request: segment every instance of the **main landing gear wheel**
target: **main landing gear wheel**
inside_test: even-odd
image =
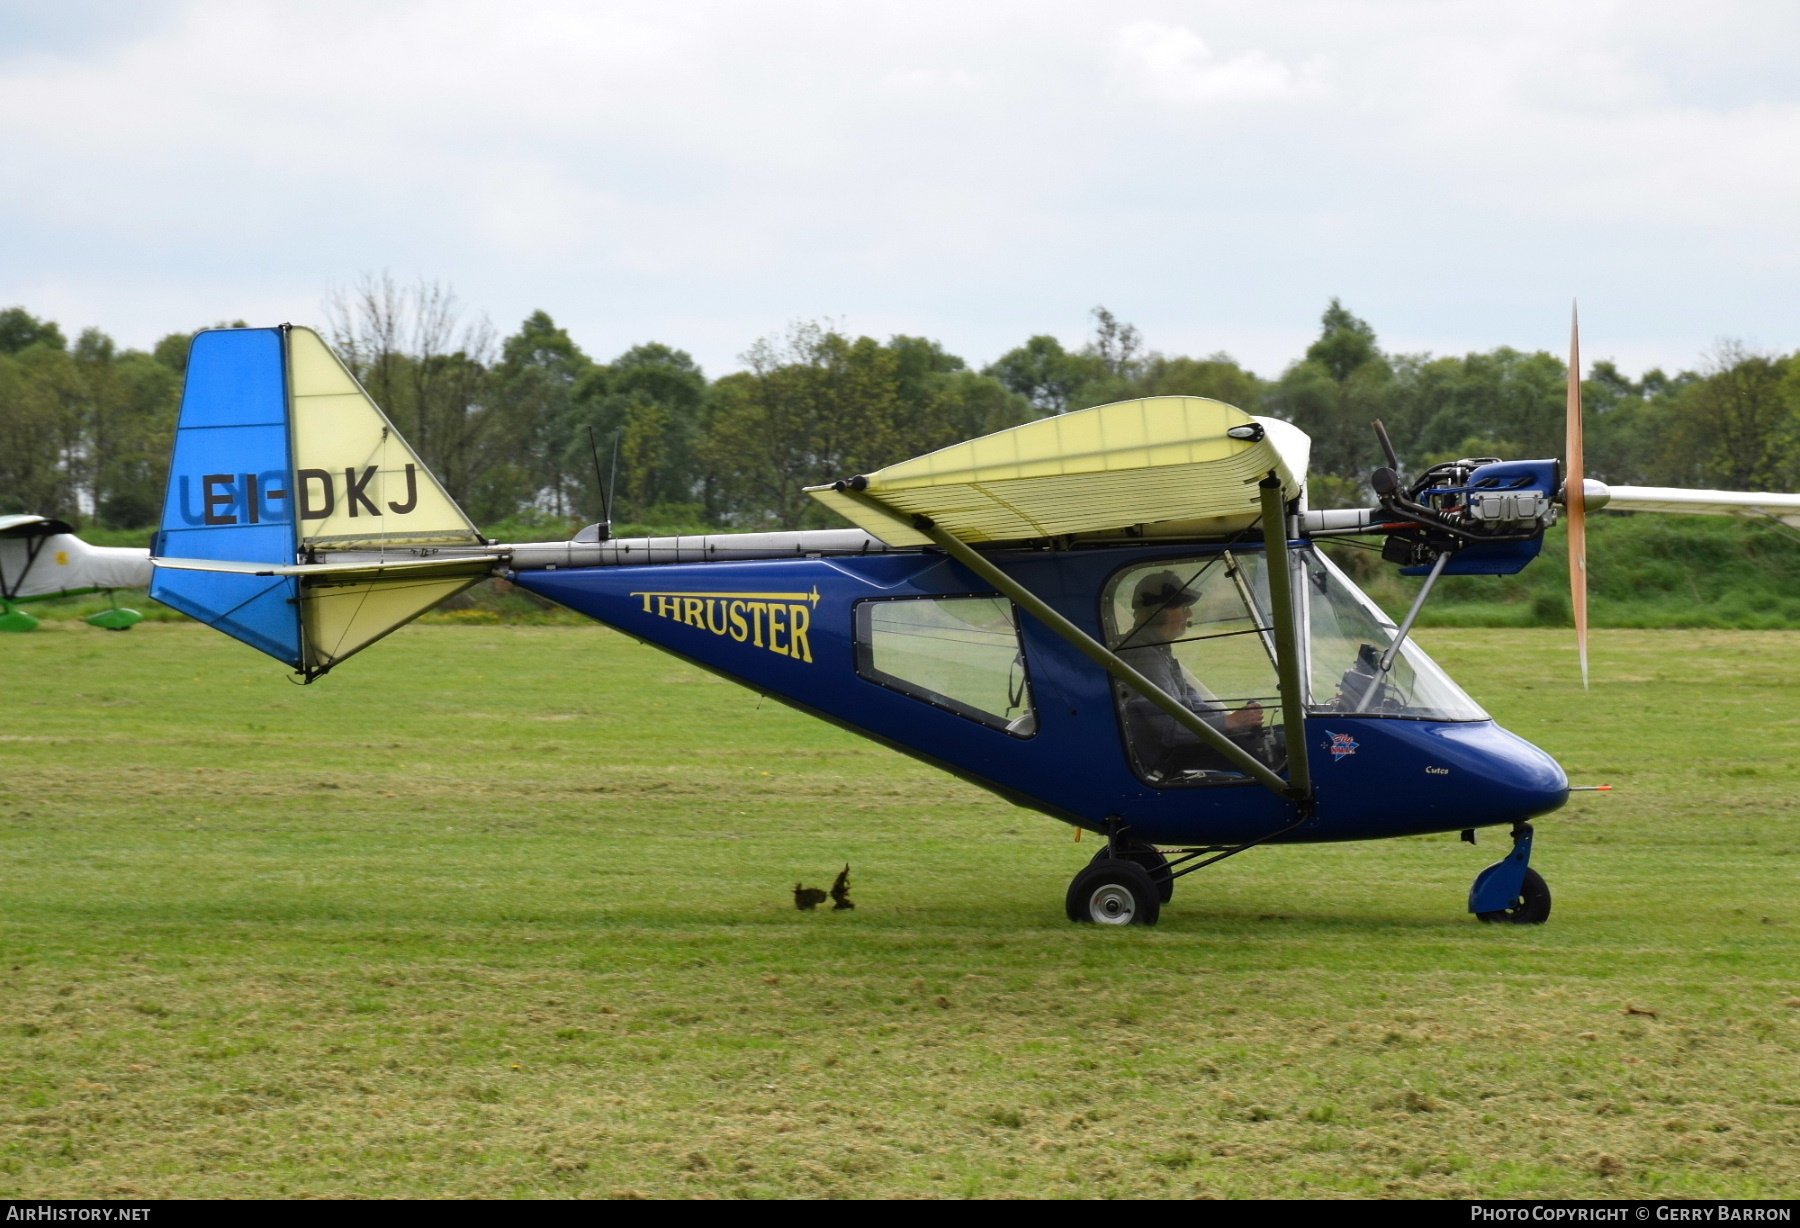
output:
[[[1147,871],[1132,859],[1107,857],[1090,864],[1076,875],[1070,886],[1066,903],[1067,916],[1073,921],[1113,925],[1155,925],[1159,918],[1161,903],[1160,892]]]
[[[1174,880],[1169,870],[1169,863],[1163,853],[1151,845],[1133,844],[1122,854],[1123,858],[1136,864],[1145,870],[1157,888],[1160,902],[1167,905],[1173,896]],[[1089,864],[1096,865],[1111,858],[1109,850],[1102,848]]]
[[[1550,916],[1552,903],[1550,891],[1544,879],[1537,871],[1528,868],[1525,872],[1519,896],[1506,909],[1477,913],[1478,920],[1488,923],[1543,924]]]

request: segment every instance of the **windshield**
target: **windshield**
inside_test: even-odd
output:
[[[1384,676],[1378,664],[1394,640],[1396,624],[1315,547],[1297,549],[1297,567],[1307,598],[1301,607],[1307,622],[1310,657],[1311,711],[1454,721],[1486,720],[1488,715],[1441,670],[1409,636]]]

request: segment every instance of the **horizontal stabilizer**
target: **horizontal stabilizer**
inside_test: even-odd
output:
[[[299,602],[307,650],[306,670],[315,676],[485,578],[493,568],[492,558],[450,560],[417,566],[379,569],[367,566],[327,572],[315,572],[297,577]]]
[[[202,559],[156,558],[150,560],[156,567],[177,570],[216,572],[258,576],[333,576],[370,579],[396,572],[410,572],[408,578],[443,573],[486,575],[494,563],[506,557],[500,554],[457,555],[449,559],[417,558],[336,563],[279,565],[253,562]]]

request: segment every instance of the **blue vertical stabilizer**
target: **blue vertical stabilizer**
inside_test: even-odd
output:
[[[277,328],[202,331],[192,344],[160,531],[153,553],[156,557],[289,564],[295,563],[294,504],[283,337]],[[301,662],[301,634],[296,579],[156,568],[150,596],[299,669]]]

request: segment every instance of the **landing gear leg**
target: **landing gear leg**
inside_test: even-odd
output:
[[[1543,877],[1529,867],[1534,831],[1529,823],[1519,822],[1513,828],[1513,850],[1507,858],[1484,869],[1476,879],[1470,891],[1468,910],[1484,923],[1541,924],[1548,920],[1551,910],[1551,894]]]
[[[1147,873],[1156,886],[1161,904],[1170,903],[1173,894],[1174,880],[1168,858],[1154,846],[1133,842],[1125,845],[1116,853],[1111,848],[1100,850],[1090,863],[1090,867],[1102,864],[1110,858],[1120,858],[1135,863]]]
[[[1113,816],[1107,820],[1107,844],[1072,881],[1066,901],[1066,911],[1071,921],[1115,925],[1156,925],[1160,915],[1160,906],[1172,897],[1173,879],[1167,859],[1156,848],[1126,840],[1126,827]]]

